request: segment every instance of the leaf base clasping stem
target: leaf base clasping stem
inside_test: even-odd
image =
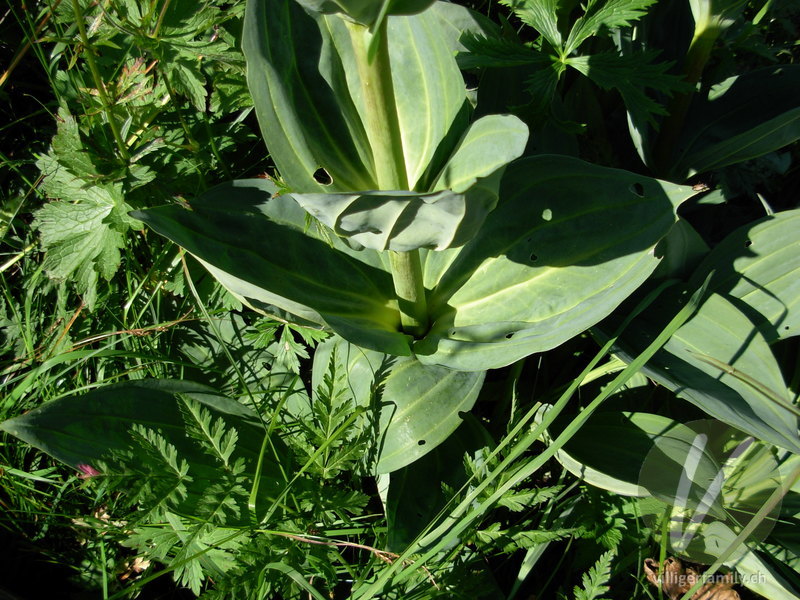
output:
[[[409,186],[400,128],[393,87],[388,40],[387,20],[383,19],[373,33],[367,27],[354,23],[347,23],[358,67],[366,110],[364,125],[372,150],[377,184],[381,190],[408,190]],[[389,252],[392,275],[400,312],[402,329],[406,333],[418,338],[426,333],[428,328],[427,306],[419,250],[413,250],[408,252]],[[374,52],[370,57],[370,44]]]

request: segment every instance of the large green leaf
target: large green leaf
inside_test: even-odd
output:
[[[466,483],[468,478],[464,463],[464,455],[471,454],[483,447],[493,447],[493,441],[490,435],[476,418],[468,414],[455,432],[442,444],[415,462],[391,473],[385,509],[388,529],[387,546],[391,551],[402,552],[431,523],[452,498],[452,494],[443,489],[443,482],[452,490],[457,490]]]
[[[312,215],[339,234],[365,247],[377,250],[409,251],[420,248],[443,249],[460,246],[474,237],[487,215],[496,206],[500,176],[505,165],[523,153],[528,135],[527,127],[518,118],[508,115],[492,115],[480,119],[470,126],[452,156],[438,175],[430,193],[395,191],[370,191],[351,193],[323,193],[293,194],[294,199]]]
[[[423,365],[412,357],[395,357],[363,349],[348,343],[340,338],[331,338],[318,347],[314,357],[312,385],[315,389],[320,385],[332,359],[336,361],[336,373],[347,373],[349,387],[356,405],[365,407],[371,416],[367,421],[371,427],[377,427],[375,457],[365,457],[368,468],[376,473],[388,473],[406,466],[434,449],[452,434],[462,422],[461,412],[470,410],[475,403],[484,379],[485,372],[460,372],[441,367]]]
[[[678,145],[671,172],[676,180],[682,180],[695,173],[708,171],[760,156],[789,144],[800,138],[800,103],[797,92],[800,87],[800,65],[786,65],[778,67],[767,67],[731,78],[711,88],[707,95],[696,97],[692,105]]]
[[[691,189],[612,169],[595,166],[570,157],[540,156],[519,160],[507,168],[501,187],[501,203],[487,218],[478,235],[459,251],[427,252],[425,260],[425,286],[432,290],[428,298],[432,327],[427,336],[413,345],[420,361],[465,370],[481,370],[505,366],[532,353],[551,349],[603,319],[651,274],[660,262],[654,255],[654,246],[674,225],[676,206],[692,194]]]
[[[390,274],[382,268],[381,258],[371,251],[355,252],[333,236],[328,240],[311,225],[306,226],[306,213],[288,196],[273,197],[277,187],[267,180],[255,179],[227,183],[210,190],[192,204],[191,211],[174,205],[137,212],[137,216],[157,232],[176,242],[201,261],[225,287],[254,307],[274,306],[312,322],[325,324],[354,343],[399,355],[410,354],[407,338],[399,330],[400,321]]]
[[[800,334],[800,210],[792,210],[779,213],[743,227],[733,232],[706,257],[692,277],[692,285],[705,279],[710,272],[715,271],[709,287],[730,300],[755,323],[769,343]]]
[[[687,434],[683,425],[663,416],[647,413],[636,413],[607,411],[594,414],[563,447],[556,455],[557,460],[575,476],[594,486],[627,496],[645,497],[652,494],[640,482],[640,473],[645,458],[655,447],[655,440],[658,436]]]
[[[800,588],[789,581],[782,575],[779,569],[758,552],[748,551],[734,562],[729,563],[729,566],[734,567],[741,577],[743,585],[749,589],[765,598],[785,600],[800,600]]]
[[[644,367],[643,372],[681,397],[693,403],[711,416],[758,438],[796,452],[800,452],[800,438],[795,414],[759,389],[769,390],[786,403],[786,387],[779,367],[766,341],[750,320],[729,301],[717,294],[711,294],[703,303],[694,316],[675,333],[667,344]],[[670,314],[682,299],[670,296],[662,298],[632,324],[622,336],[617,350],[620,357],[628,361],[636,356],[662,328],[665,314]]]
[[[311,10],[326,13],[343,13],[355,21],[365,25],[371,26],[383,16],[412,14],[423,11],[436,0],[296,0],[302,5]]]
[[[446,190],[429,193],[368,191],[348,194],[293,194],[293,198],[313,216],[342,236],[363,247],[378,250],[408,251],[423,248],[441,249],[462,245],[473,236],[496,201],[496,194],[484,194],[481,202],[470,202],[469,195]]]
[[[371,145],[364,128],[365,109],[362,86],[348,27],[339,15],[308,14],[298,3],[279,0],[252,0],[248,3],[244,29],[243,47],[248,64],[248,81],[265,141],[278,169],[294,192],[374,190],[378,188]],[[439,19],[436,5],[422,15],[390,17],[387,32],[392,76],[395,108],[399,123],[409,188],[413,189],[428,168],[466,102],[466,89],[451,49],[450,35],[444,33],[445,21]],[[333,181],[328,185],[318,184],[313,175],[322,168]]]
[[[147,380],[129,382],[100,388],[83,395],[64,398],[47,403],[18,417],[0,423],[0,428],[72,467],[83,465],[94,467],[111,457],[112,452],[129,451],[140,455],[141,450],[130,434],[133,426],[140,425],[160,433],[166,441],[177,449],[178,456],[189,464],[191,480],[186,481],[188,496],[181,512],[192,515],[193,505],[211,485],[219,480],[219,465],[215,459],[199,449],[187,434],[186,424],[181,409],[179,395],[188,397],[210,412],[213,420],[221,418],[225,426],[236,430],[238,438],[232,460],[242,457],[247,463],[246,476],[254,477],[266,432],[259,418],[252,410],[238,402],[218,395],[212,388],[185,381]],[[274,439],[269,446],[273,449],[265,458],[259,489],[264,498],[273,497],[283,481],[280,468],[286,468],[287,455],[276,457],[271,452],[283,451],[279,440]]]
[[[620,494],[656,498],[672,509],[670,531],[675,551],[685,552],[696,560],[707,559],[706,550],[714,544],[719,535],[733,535],[746,525],[781,484],[782,472],[773,446],[756,441],[751,437],[718,421],[704,420],[683,424],[663,416],[646,413],[609,411],[594,414],[555,456],[566,468],[588,483]],[[763,541],[776,525],[780,510],[776,508],[753,527],[749,541]],[[697,529],[687,528],[690,520],[696,523]],[[702,506],[701,514],[695,513]]]

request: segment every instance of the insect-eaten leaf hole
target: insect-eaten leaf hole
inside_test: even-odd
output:
[[[333,182],[332,178],[328,172],[323,168],[319,168],[314,172],[313,177],[316,182],[322,185],[329,185]]]
[[[419,446],[424,446],[426,443],[426,441],[424,440],[419,440],[418,443]]]
[[[644,195],[644,188],[642,184],[640,183],[634,183],[629,187],[630,191],[640,198],[645,196]]]
[[[530,258],[531,262],[535,262],[538,260],[538,256],[534,253],[531,253]]]
[[[506,340],[507,339],[511,339],[513,336],[514,335],[513,332],[510,332],[505,335]]]
[[[748,248],[752,245],[752,240],[748,239],[746,239],[744,245],[747,249]]]

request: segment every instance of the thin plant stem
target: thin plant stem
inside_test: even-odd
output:
[[[89,41],[84,22],[84,16],[81,10],[78,0],[72,0],[72,5],[80,37],[85,50],[86,59],[94,82],[99,94],[105,115],[121,156],[126,162],[130,160],[130,155],[122,137],[120,130],[114,117],[110,100],[94,56],[94,50]]]

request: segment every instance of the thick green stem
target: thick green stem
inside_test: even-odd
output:
[[[686,56],[684,70],[686,82],[692,86],[687,92],[676,94],[672,99],[667,109],[668,116],[662,123],[653,155],[655,170],[658,175],[668,175],[679,138],[683,131],[686,118],[697,84],[700,80],[704,69],[709,59],[713,47],[721,32],[718,27],[698,24],[692,41]]]
[[[121,134],[112,111],[112,106],[94,56],[94,49],[90,44],[84,22],[84,17],[80,6],[78,0],[72,0],[73,11],[77,24],[80,37],[85,49],[85,56],[96,87],[102,103],[105,115],[121,156],[126,161],[130,160],[130,155]]]
[[[372,34],[367,27],[347,22],[358,66],[365,106],[364,125],[372,150],[378,187],[382,190],[409,190],[409,184],[405,164],[402,139],[394,95],[386,22],[385,18],[376,31]],[[426,333],[428,326],[427,308],[419,250],[407,252],[390,252],[390,263],[403,331],[418,338]],[[369,56],[370,41],[375,43],[374,54]]]
[[[378,187],[383,190],[407,190],[409,185],[406,172],[402,140],[394,96],[386,23],[385,19],[373,35],[366,26],[347,22],[357,63],[366,112],[364,126],[372,150]],[[377,46],[372,57],[368,56],[368,49],[373,36],[377,36]]]
[[[395,290],[401,315],[401,323],[404,331],[410,335],[420,337],[426,333],[428,328],[428,320],[427,307],[419,252],[415,250],[408,252],[398,252],[390,251],[390,261]]]

